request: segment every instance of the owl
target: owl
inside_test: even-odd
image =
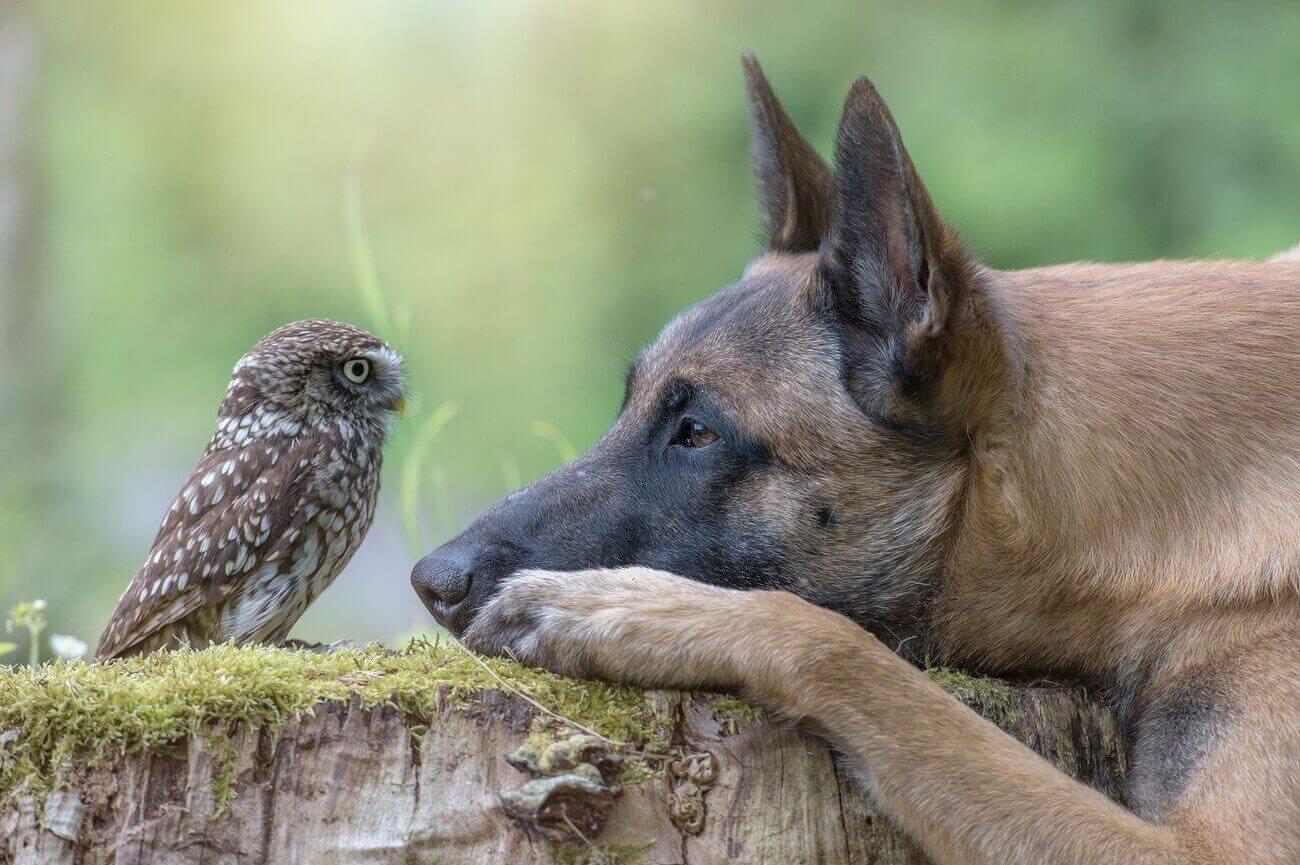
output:
[[[100,639],[95,658],[108,659],[184,645],[199,647],[212,643],[281,643],[300,616],[347,564],[372,523],[379,486],[382,449],[394,416],[404,409],[403,360],[379,338],[349,325],[320,318],[287,324],[262,338],[236,365],[217,418],[216,429],[194,471],[168,510],[147,558],[121,598]]]

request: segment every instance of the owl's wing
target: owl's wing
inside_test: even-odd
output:
[[[120,599],[96,649],[96,659],[115,658],[163,627],[225,599],[254,569],[264,564],[279,535],[294,523],[314,470],[311,448],[305,443],[276,437],[256,440],[242,447],[218,450],[205,454],[168,511],[147,558]]]

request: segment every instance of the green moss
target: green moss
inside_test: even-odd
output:
[[[557,865],[635,865],[644,861],[645,855],[654,843],[650,841],[640,843],[567,845],[556,845],[552,847],[552,861]]]
[[[762,718],[762,710],[739,698],[727,695],[718,695],[710,701],[709,707],[727,735],[735,735],[743,721],[756,721]]]
[[[213,819],[219,817],[227,811],[235,795],[235,783],[237,770],[235,749],[228,735],[218,734],[212,743],[216,749],[212,763],[212,792],[214,804]]]
[[[19,737],[0,753],[0,797],[23,787],[39,796],[50,790],[60,767],[75,753],[93,760],[106,755],[157,748],[193,736],[205,722],[230,723],[257,717],[274,728],[323,701],[344,701],[355,696],[364,707],[388,703],[420,722],[436,717],[440,689],[446,686],[452,699],[502,687],[496,676],[554,712],[618,741],[643,742],[653,734],[653,717],[641,693],[626,687],[565,679],[502,659],[476,659],[453,644],[415,641],[399,652],[370,648],[317,653],[259,646],[242,647],[217,646],[198,651],[159,652],[145,657],[102,664],[62,661],[38,667],[0,668],[0,731],[16,729]]]
[[[924,671],[932,680],[947,692],[1001,727],[1008,727],[1021,720],[1023,714],[1014,708],[1012,688],[1005,683],[997,680],[969,675],[945,668],[928,668]]]

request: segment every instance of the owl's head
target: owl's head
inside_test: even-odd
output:
[[[285,325],[266,335],[237,363],[218,417],[217,437],[222,445],[237,445],[264,435],[295,434],[309,427],[347,425],[348,432],[385,434],[393,415],[405,407],[403,358],[378,337],[351,325],[326,319],[308,319]]]

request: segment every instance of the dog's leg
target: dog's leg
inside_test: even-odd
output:
[[[519,656],[569,674],[599,676],[648,686],[728,689],[813,723],[856,761],[877,802],[940,863],[1124,865],[1227,862],[1209,850],[1250,848],[1207,842],[1219,833],[1250,832],[1251,827],[1225,827],[1209,812],[1179,813],[1178,822],[1160,826],[1140,818],[1093,790],[1068,778],[1036,754],[950,696],[850,620],[783,592],[737,592],[642,568],[572,572],[527,572],[512,578],[483,610],[466,636],[477,647],[495,652],[508,645]],[[1277,855],[1235,857],[1230,861],[1289,862],[1285,843],[1276,846]],[[1217,799],[1253,798],[1257,793],[1229,789]],[[1279,802],[1279,818],[1284,824],[1294,803]],[[1233,776],[1227,784],[1249,783]]]

